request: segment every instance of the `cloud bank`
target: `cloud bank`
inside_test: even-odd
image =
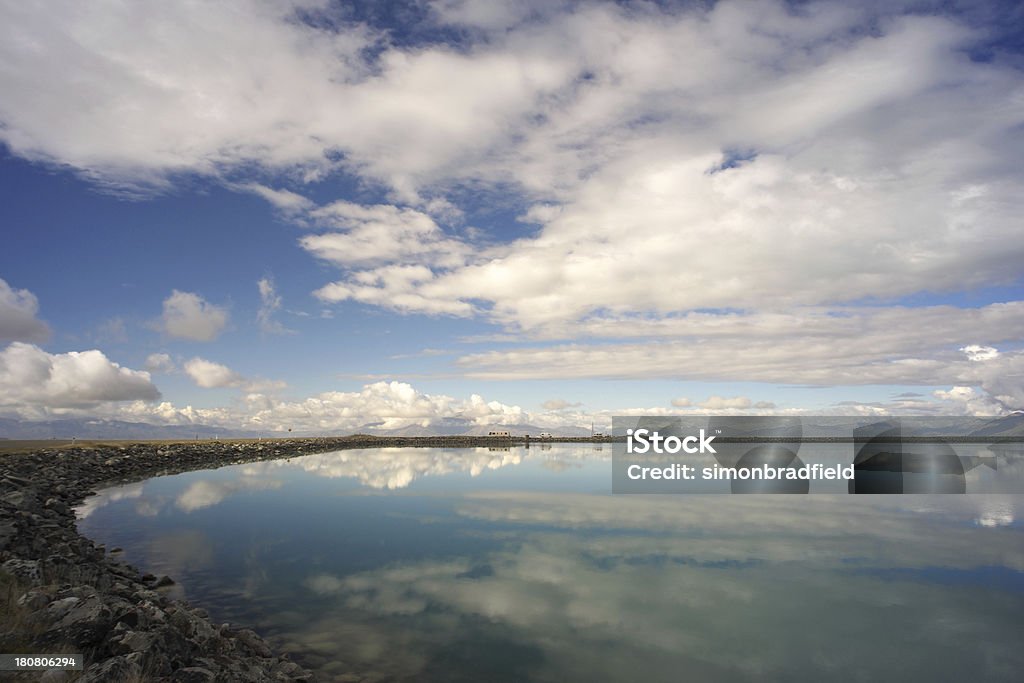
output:
[[[179,178],[197,175],[264,198],[286,219],[306,229],[297,247],[337,270],[314,294],[325,303],[355,302],[402,314],[476,318],[536,345],[465,355],[456,366],[473,378],[657,377],[811,384],[912,384],[977,387],[1000,409],[1024,407],[1020,316],[1022,181],[1024,78],[1015,57],[999,47],[999,11],[982,23],[976,14],[943,5],[753,2],[700,4],[435,2],[422,6],[424,32],[402,39],[400,30],[338,16],[319,3],[237,2],[143,8],[121,4],[8,7],[0,24],[1,141],[17,156],[74,169],[106,190],[137,195],[168,190]],[[161,328],[170,337],[209,342],[226,328],[228,312],[193,293],[175,291],[165,302]],[[33,300],[0,290],[0,326],[15,314],[31,322],[19,335],[39,336]],[[352,177],[377,199],[312,198],[314,182]],[[971,291],[997,291],[981,307],[907,306],[915,296],[948,301]],[[276,333],[279,298],[269,280],[261,282],[260,327]],[[474,211],[492,204],[513,209],[519,221],[502,227],[475,224]]]

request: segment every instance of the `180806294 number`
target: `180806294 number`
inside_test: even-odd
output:
[[[78,670],[83,669],[83,654],[0,654],[0,671],[63,669]]]

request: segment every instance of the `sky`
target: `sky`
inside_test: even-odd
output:
[[[597,2],[446,0],[370,2],[2,2],[0,12],[0,416],[33,421],[83,417],[277,432],[348,433],[368,424],[390,429],[462,417],[479,425],[609,426],[611,415],[683,413],[1000,415],[1024,408],[1024,14],[1016,2]]]

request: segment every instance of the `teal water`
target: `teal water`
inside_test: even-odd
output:
[[[971,495],[846,496],[612,495],[610,449],[586,445],[554,445],[541,448],[352,450],[168,476],[100,492],[79,508],[79,530],[96,541],[124,548],[124,559],[143,570],[176,578],[172,594],[208,609],[214,619],[250,626],[326,680],[411,681],[623,681],[1020,680],[1024,661],[1024,532],[1021,496]]]

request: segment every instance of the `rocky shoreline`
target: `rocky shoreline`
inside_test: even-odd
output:
[[[207,441],[168,443],[115,443],[0,455],[0,575],[7,596],[0,621],[0,652],[83,653],[87,659],[84,672],[54,672],[31,674],[31,680],[100,682],[139,681],[210,682],[315,681],[315,675],[273,651],[253,630],[212,622],[204,610],[166,597],[160,589],[174,579],[143,574],[77,532],[74,508],[97,489],[168,474],[334,450],[375,447],[490,447],[524,443],[522,439],[483,437],[354,437],[251,441]],[[558,441],[591,441],[587,439],[554,439]]]

